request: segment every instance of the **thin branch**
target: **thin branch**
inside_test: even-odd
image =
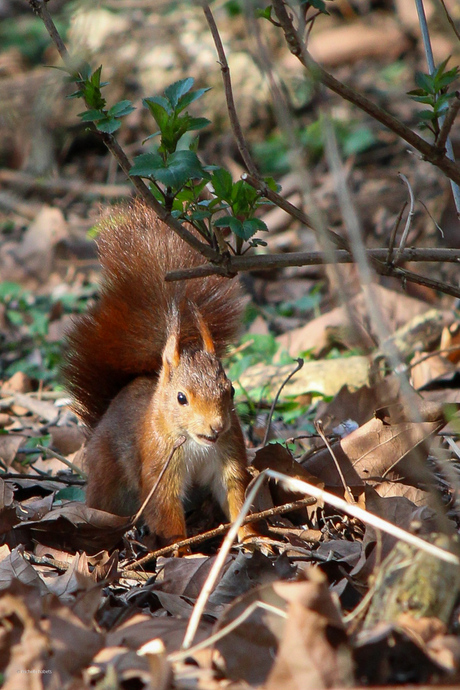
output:
[[[87,474],[80,468],[70,461],[65,457],[52,449],[44,446],[40,444],[37,444],[36,447],[50,457],[57,459],[78,475],[82,479],[87,480]]]
[[[289,373],[289,374],[286,378],[282,383],[277,392],[270,409],[263,441],[262,446],[266,446],[271,426],[271,423],[275,408],[282,390],[293,376],[304,366],[304,361],[301,357],[296,359],[297,364],[293,371]]]
[[[302,44],[293,25],[285,6],[284,0],[273,0],[272,4],[285,35],[286,40],[291,51],[311,74],[313,78],[317,80],[346,100],[352,103],[399,136],[422,154],[425,159],[443,171],[446,176],[460,185],[460,167],[446,156],[441,154],[437,147],[430,144],[389,113],[347,85],[339,81],[320,66],[311,56]]]
[[[147,505],[150,501],[156,492],[169,465],[177,449],[184,444],[186,440],[186,436],[180,436],[175,442],[171,451],[156,481],[150,491],[148,495],[135,515],[132,519],[132,523],[135,524],[139,520],[145,509]]]
[[[410,201],[410,206],[408,214],[406,221],[405,227],[402,234],[400,244],[397,250],[395,258],[395,262],[398,261],[401,254],[405,247],[413,216],[414,216],[414,210],[415,200],[413,191],[408,179],[403,173],[398,173],[398,175],[403,181],[407,185],[409,193]]]
[[[460,33],[457,28],[445,4],[444,0],[439,0],[442,6],[446,16],[446,18],[458,39],[460,42]]]
[[[293,252],[284,254],[233,256],[225,266],[217,266],[213,264],[205,264],[195,268],[167,272],[166,281],[184,280],[208,276],[214,274],[227,276],[242,272],[257,270],[268,270],[295,266],[318,265],[326,265],[331,263],[329,255],[322,252]],[[400,266],[396,267],[385,263],[388,253],[387,249],[367,250],[366,254],[373,263],[375,270],[381,275],[398,277],[408,281],[427,286],[444,293],[456,297],[460,297],[460,289],[454,286],[427,278],[411,272]],[[405,262],[439,262],[460,263],[460,250],[440,248],[407,248],[401,254],[398,261]],[[334,250],[334,263],[353,263],[354,259],[347,250]]]
[[[314,423],[315,428],[320,437],[323,441],[327,448],[333,460],[343,486],[346,495],[348,495],[349,501],[351,504],[355,504],[356,502],[350,488],[347,484],[343,473],[337,458],[324,432],[323,427],[322,420],[318,419]]]
[[[230,71],[220,36],[212,13],[208,3],[203,1],[201,4],[213,38],[218,55],[223,79],[228,113],[234,136],[240,153],[248,171],[257,178],[259,174],[250,154],[236,111],[231,82]]]
[[[194,546],[226,533],[231,528],[231,523],[226,523],[216,528],[186,539],[180,541],[152,552],[135,562],[127,565],[124,569],[129,570],[140,567],[157,558],[174,552],[186,546]],[[246,524],[297,510],[315,504],[317,500],[307,497],[302,499],[268,509],[249,515],[244,519],[243,524]]]
[[[386,261],[387,264],[391,264],[393,259],[393,254],[395,242],[400,223],[401,223],[403,213],[407,205],[405,201],[401,208],[397,218],[391,232],[388,249],[388,255]]]
[[[441,152],[445,152],[444,151],[449,134],[454,123],[457,115],[460,109],[460,98],[457,92],[453,101],[452,101],[446,114],[439,133],[436,144],[438,148]]]

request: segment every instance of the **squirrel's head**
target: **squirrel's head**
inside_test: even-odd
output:
[[[189,305],[189,314],[197,328],[199,339],[185,343],[181,337],[180,317],[176,309],[172,314],[169,334],[162,355],[162,368],[157,389],[159,399],[156,401],[163,406],[163,414],[166,423],[171,422],[171,427],[203,446],[213,446],[223,434],[230,429],[234,390],[230,380],[226,376],[220,360],[216,355],[211,334],[200,313],[194,305]]]

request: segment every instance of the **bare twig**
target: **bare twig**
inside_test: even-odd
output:
[[[4,169],[0,169],[0,182],[20,190],[37,190],[41,192],[48,192],[54,194],[66,194],[70,192],[75,195],[91,197],[118,198],[130,197],[133,193],[133,187],[129,184],[100,184],[92,182],[81,182],[80,180],[60,178],[46,179],[32,175],[23,171]]]
[[[397,234],[402,218],[402,216],[407,205],[405,201],[401,208],[397,218],[392,229],[389,241],[388,252],[386,263],[391,265],[393,258],[393,254],[394,246]]]
[[[349,498],[350,503],[356,503],[352,493],[349,487],[346,483],[342,470],[335,454],[325,434],[323,429],[322,420],[319,419],[315,421],[315,428],[317,432],[325,444],[333,460],[335,465],[344,489]]]
[[[460,40],[460,33],[457,28],[445,4],[444,0],[439,0],[442,6],[446,16],[446,18],[458,39]]]
[[[186,436],[180,436],[175,442],[172,449],[170,454],[162,468],[162,469],[156,481],[142,505],[136,514],[132,519],[134,525],[140,518],[145,508],[152,498],[161,482],[164,475],[177,449],[184,444],[186,440]]]
[[[258,171],[252,159],[236,112],[236,108],[233,96],[231,81],[230,71],[220,36],[212,13],[208,3],[202,0],[201,4],[213,38],[219,59],[219,63],[221,68],[228,113],[233,132],[239,151],[248,171],[254,176],[258,176]]]
[[[194,546],[226,533],[231,528],[231,523],[226,523],[216,528],[186,539],[180,541],[152,552],[135,562],[127,565],[126,569],[138,568],[159,557],[172,553],[185,546]],[[249,515],[244,519],[243,524],[257,521],[297,510],[316,503],[316,499],[308,498],[298,500]]]
[[[330,263],[330,257],[321,252],[293,252],[285,254],[263,255],[249,255],[233,257],[225,266],[217,266],[213,264],[205,264],[195,268],[172,271],[166,274],[166,281],[184,280],[216,274],[225,276],[247,271],[310,265],[325,265]],[[375,269],[380,275],[392,276],[428,287],[454,297],[460,297],[460,289],[455,286],[419,275],[400,267],[396,267],[385,263],[388,256],[388,249],[379,249],[375,250],[367,250],[366,254],[373,263]],[[429,249],[420,249],[410,248],[404,250],[399,257],[399,261],[410,262],[443,262],[460,263],[460,250],[439,248]],[[334,263],[353,263],[354,259],[347,250],[335,250],[334,255]]]
[[[399,246],[397,250],[395,258],[395,262],[398,261],[401,254],[404,249],[414,213],[414,209],[415,201],[413,191],[408,179],[403,173],[398,173],[398,175],[408,187],[410,201],[410,205],[408,215],[406,221],[405,227],[402,234]]]
[[[78,475],[81,478],[87,480],[87,474],[64,456],[51,449],[44,446],[38,443],[36,447],[37,448],[49,456],[57,459]]]
[[[297,366],[293,369],[282,383],[278,390],[271,406],[268,418],[262,446],[264,446],[267,444],[273,415],[277,403],[282,390],[292,377],[302,368],[304,364],[304,360],[301,358],[297,358],[295,361],[297,362]]]
[[[446,146],[447,139],[450,132],[460,109],[460,97],[458,93],[456,93],[455,97],[451,103],[447,112],[445,116],[444,122],[442,124],[436,144],[440,151],[443,152]]]

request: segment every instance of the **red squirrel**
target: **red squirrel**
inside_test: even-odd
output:
[[[192,483],[209,487],[230,520],[234,520],[242,506],[250,478],[243,435],[233,404],[233,388],[223,369],[220,359],[239,329],[242,312],[241,292],[237,281],[214,276],[179,282],[165,282],[165,274],[171,270],[196,266],[202,263],[200,256],[185,243],[146,206],[138,202],[114,211],[101,221],[101,230],[97,241],[102,273],[99,301],[73,323],[67,335],[67,345],[63,374],[76,411],[91,432],[84,455],[88,473],[87,502],[89,506],[119,515],[132,515],[138,510],[156,482],[179,437],[187,439],[175,452],[144,512],[144,520],[161,546],[186,538],[186,526],[182,501]],[[240,528],[239,541],[260,534],[252,524]]]

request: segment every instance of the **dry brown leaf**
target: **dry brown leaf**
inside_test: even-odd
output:
[[[7,467],[8,467],[12,464],[21,445],[26,442],[27,438],[26,436],[18,434],[2,434],[0,437],[0,458]]]
[[[350,348],[358,347],[365,351],[374,350],[377,339],[371,332],[364,295],[361,291],[347,304],[347,308],[339,307],[311,321],[304,327],[296,329],[277,337],[277,341],[293,357],[298,357],[301,352],[311,350],[315,356],[319,356],[326,351],[330,346],[332,331],[335,335],[336,341],[343,342]],[[409,322],[415,316],[427,312],[429,308],[426,303],[374,284],[374,289],[388,332],[392,333]],[[349,314],[354,321],[350,325]]]
[[[15,545],[14,541],[26,543],[31,539],[43,544],[58,548],[63,547],[71,551],[85,550],[88,554],[93,554],[105,548],[110,548],[116,545],[130,525],[129,518],[117,516],[87,507],[84,503],[70,502],[63,506],[56,508],[46,515],[39,521],[24,522],[19,525],[8,534],[6,540],[11,545]]]
[[[440,355],[433,355],[426,359],[426,353],[422,352],[417,352],[411,360],[410,364],[411,370],[411,383],[415,390],[420,389],[439,377],[456,372],[456,367],[448,359]]]
[[[423,422],[403,422],[399,424],[386,424],[380,419],[373,419],[332,446],[333,451],[341,468],[348,486],[362,486],[363,482],[382,477],[395,467],[399,473],[403,473],[412,481],[418,482],[430,476],[421,465],[420,458],[427,455],[427,450],[424,446],[425,442],[445,424],[444,418],[439,417],[437,421]],[[323,481],[327,487],[342,486],[341,480],[327,448],[316,453],[302,463],[307,470]],[[419,448],[421,455],[416,465],[411,465],[406,461],[402,467],[401,460]]]
[[[292,583],[274,583],[274,591],[288,602],[287,609],[288,616],[276,659],[265,686],[269,690],[298,690],[298,688],[314,688],[318,690],[322,688],[345,687],[351,685],[353,677],[353,666],[351,651],[339,612],[332,600],[325,578],[317,571],[312,570],[308,581]]]
[[[18,282],[28,285],[33,285],[48,279],[52,266],[55,245],[67,236],[67,224],[60,209],[43,206],[25,233],[20,243],[6,242],[0,249],[0,279]]]
[[[285,599],[275,591],[275,584],[269,584],[257,588],[240,597],[226,609],[216,625],[215,632],[232,622],[247,611],[249,607],[254,607],[252,613],[234,629],[214,644],[219,653],[225,669],[225,675],[235,681],[244,681],[252,685],[259,685],[265,682],[272,666],[275,655],[285,627],[285,611],[286,603]],[[262,608],[259,604],[270,606],[269,610]]]
[[[360,426],[372,419],[375,410],[380,407],[391,404],[399,400],[401,388],[401,379],[396,376],[387,376],[381,381],[372,386],[364,386],[351,392],[346,386],[341,389],[331,402],[319,402],[314,420],[321,420],[322,427],[326,434],[331,433],[333,429],[344,423],[346,420],[350,420]]]
[[[5,591],[15,579],[26,585],[36,587],[42,596],[49,592],[46,585],[40,577],[32,565],[26,561],[23,555],[24,551],[24,547],[20,546],[11,551],[10,555],[3,559],[0,564],[0,590]]]
[[[168,654],[179,650],[182,644],[188,621],[169,617],[154,617],[144,614],[135,614],[108,634],[106,640],[107,646],[112,647],[124,646],[136,651],[145,643],[156,638],[162,638]],[[212,627],[208,621],[201,621],[194,643],[198,643],[210,635]]]
[[[352,62],[371,57],[394,60],[409,47],[408,38],[394,19],[384,15],[380,15],[378,23],[373,26],[368,20],[361,19],[350,24],[314,33],[309,43],[309,48],[314,58],[323,64],[331,66],[341,65],[347,62]]]
[[[54,450],[63,455],[67,456],[79,450],[86,438],[86,436],[82,428],[75,425],[70,426],[50,426],[47,432],[51,434],[51,445]]]

